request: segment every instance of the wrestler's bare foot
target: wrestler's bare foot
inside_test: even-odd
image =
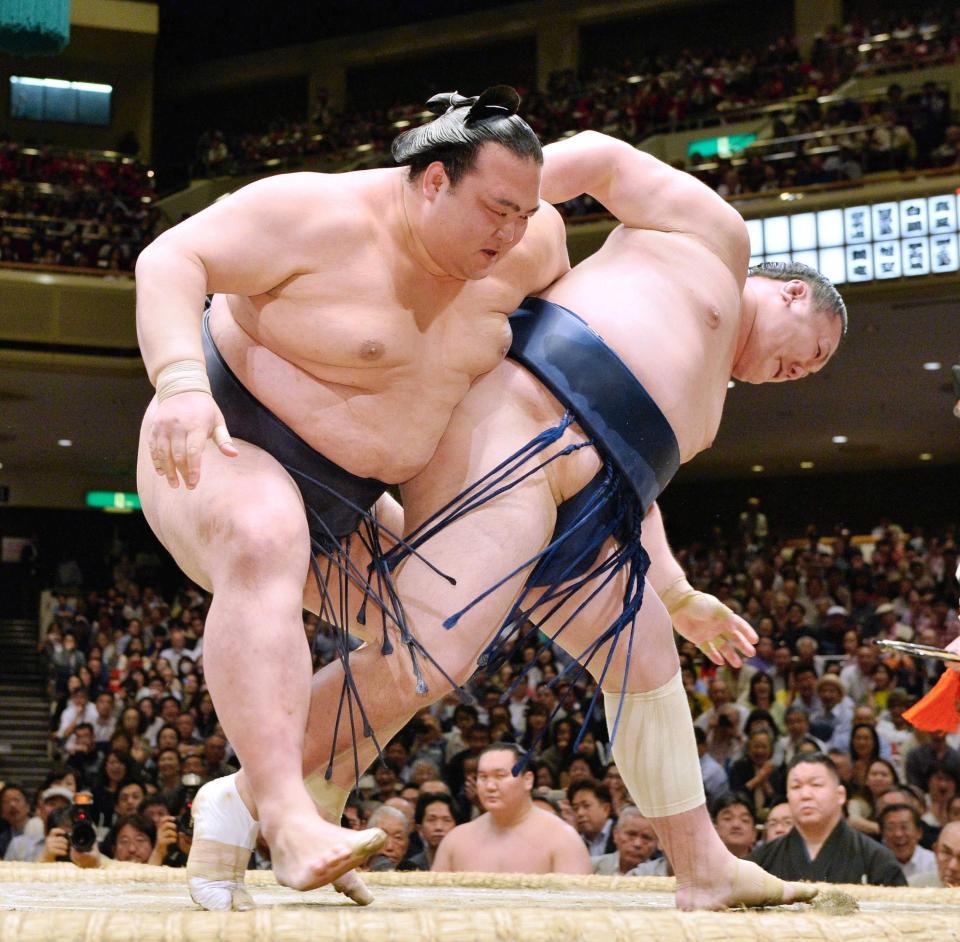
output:
[[[326,821],[318,814],[309,798],[304,806],[292,808],[287,804],[283,809],[261,809],[261,830],[270,848],[274,874],[280,884],[299,890],[308,890],[339,880],[349,871],[357,867],[386,844],[386,834],[378,828],[357,831],[341,828]]]
[[[332,882],[334,890],[344,895],[358,905],[364,906],[369,905],[374,901],[374,896],[356,870],[350,870]],[[237,776],[237,787],[244,803],[255,819],[258,817],[254,795],[241,768]],[[313,795],[314,802],[317,803],[317,796]],[[323,810],[318,806],[318,811],[323,814]]]
[[[712,867],[698,866],[696,875],[688,879],[678,878],[676,899],[678,910],[716,910],[730,908],[772,906],[811,901],[817,894],[819,889],[809,884],[785,882],[769,874],[753,862],[740,860],[727,852],[726,859],[716,861]]]

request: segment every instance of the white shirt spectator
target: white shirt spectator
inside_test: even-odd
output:
[[[901,867],[908,880],[923,873],[938,872],[937,859],[934,852],[923,847],[918,844],[910,860],[905,864],[901,864]]]

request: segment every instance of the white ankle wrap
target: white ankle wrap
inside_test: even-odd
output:
[[[631,795],[644,816],[654,818],[665,817],[691,810],[706,803],[699,758],[688,701],[679,670],[666,684],[654,690],[638,693],[604,691],[607,723],[611,734],[619,709],[620,716],[612,751],[618,769]]]
[[[244,872],[257,841],[259,826],[245,806],[236,785],[237,775],[233,774],[210,781],[199,790],[193,804],[194,832],[186,870],[192,899],[205,909],[217,911],[251,909],[254,903],[243,887]]]
[[[236,786],[237,773],[211,780],[201,788],[194,801],[194,841],[210,839],[225,844],[254,851],[259,830],[259,823],[251,816]]]

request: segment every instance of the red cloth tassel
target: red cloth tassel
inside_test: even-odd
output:
[[[960,697],[960,672],[947,669],[927,695],[903,714],[904,718],[918,729],[926,731],[940,731],[954,733],[960,725],[960,713],[957,702]]]

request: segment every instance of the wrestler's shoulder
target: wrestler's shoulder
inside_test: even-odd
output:
[[[320,221],[329,220],[343,221],[351,218],[358,221],[374,216],[377,205],[383,206],[384,195],[389,191],[389,170],[380,171],[370,170],[334,174],[305,171],[264,177],[238,190],[236,196],[241,197],[245,203],[287,208],[296,207],[301,211],[300,215]],[[317,212],[308,217],[312,209]]]
[[[541,207],[533,217],[523,238],[504,260],[504,270],[510,272],[510,278],[516,278],[515,269],[521,269],[529,276],[519,283],[527,295],[545,289],[570,268],[564,222],[558,211],[549,203],[541,203]]]

